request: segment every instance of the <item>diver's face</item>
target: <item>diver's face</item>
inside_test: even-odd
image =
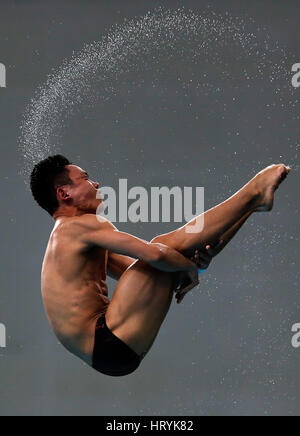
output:
[[[68,185],[68,193],[72,201],[72,205],[76,207],[80,210],[84,211],[88,213],[95,213],[99,205],[103,200],[100,198],[96,198],[97,193],[99,189],[99,183],[90,180],[88,174],[83,170],[79,167],[74,165],[67,165],[66,167],[69,172],[69,176],[73,183],[70,185]]]

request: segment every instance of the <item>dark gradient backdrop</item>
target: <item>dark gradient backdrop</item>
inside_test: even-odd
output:
[[[50,217],[35,205],[20,173],[23,161],[17,145],[23,113],[38,86],[45,82],[47,75],[86,43],[100,40],[113,25],[140,16],[160,5],[174,10],[182,5],[198,14],[209,2],[197,0],[176,0],[22,1],[2,0],[0,7],[0,61],[7,67],[7,88],[0,88],[1,192],[1,271],[0,322],[7,326],[7,347],[0,350],[0,415],[7,415],[253,415],[300,414],[299,368],[300,350],[291,347],[292,325],[300,321],[299,288],[299,184],[298,157],[300,125],[299,120],[299,92],[286,83],[280,106],[278,99],[270,117],[266,118],[266,105],[276,102],[268,78],[260,80],[258,86],[269,88],[263,95],[258,89],[237,87],[235,94],[225,88],[221,98],[216,98],[214,78],[211,65],[211,93],[202,101],[200,96],[177,94],[179,77],[185,76],[184,65],[175,63],[170,79],[153,87],[154,77],[145,74],[144,86],[134,89],[135,72],[131,71],[128,82],[122,81],[115,97],[105,108],[101,105],[72,119],[66,129],[60,151],[85,168],[103,184],[117,187],[118,178],[128,178],[128,186],[205,186],[205,209],[229,197],[259,170],[272,163],[284,162],[293,166],[294,171],[278,191],[273,213],[253,215],[231,244],[221,253],[201,280],[200,285],[178,307],[174,304],[151,351],[137,372],[125,378],[115,379],[96,373],[63,349],[50,330],[43,308],[40,293],[40,271],[44,251],[52,224]],[[216,12],[254,20],[252,31],[260,29],[259,37],[263,38],[265,26],[270,39],[285,47],[288,54],[283,63],[288,76],[293,64],[300,61],[299,38],[300,2],[279,0],[215,0],[210,7]],[[120,229],[147,239],[175,228],[175,223],[119,224]],[[220,117],[220,104],[229,104],[224,119]],[[238,70],[242,67],[234,56],[229,61]],[[192,74],[201,76],[201,64]],[[109,279],[110,294],[116,284]],[[127,86],[131,91],[131,100],[127,95]]]

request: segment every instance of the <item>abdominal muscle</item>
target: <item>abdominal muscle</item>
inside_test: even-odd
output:
[[[80,358],[90,365],[92,364],[92,358],[94,346],[95,329],[97,321],[102,314],[106,313],[110,301],[103,292],[98,284],[95,283],[83,286],[81,289],[69,289],[65,287],[59,293],[52,289],[44,289],[42,291],[45,309],[50,323],[57,338],[66,349]]]

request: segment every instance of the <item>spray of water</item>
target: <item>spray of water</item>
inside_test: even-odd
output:
[[[167,65],[179,58],[186,60],[191,64],[200,65],[204,75],[197,78],[196,88],[207,95],[211,92],[220,91],[220,87],[250,86],[250,83],[261,78],[270,83],[274,83],[274,88],[280,102],[280,93],[284,92],[282,83],[289,85],[288,71],[285,64],[287,57],[284,50],[271,40],[264,29],[257,29],[257,34],[247,30],[245,22],[240,18],[233,17],[229,14],[218,15],[208,8],[203,14],[198,15],[183,8],[173,11],[159,8],[140,18],[125,22],[122,26],[116,26],[101,40],[87,45],[78,53],[74,53],[70,59],[65,60],[60,68],[49,75],[47,81],[39,87],[25,111],[21,126],[19,145],[24,161],[23,172],[26,180],[34,164],[48,155],[59,151],[63,132],[73,114],[81,110],[83,105],[92,105],[100,101],[104,103],[118,94],[118,82],[123,75],[131,71],[140,72],[155,64],[160,71]],[[225,47],[227,56],[230,50],[242,67],[237,71],[233,71],[230,63],[224,56]],[[207,65],[214,65],[218,82],[217,86],[212,77],[208,77],[205,71]],[[264,43],[257,37],[258,32],[264,32]],[[183,80],[180,84],[183,88],[190,85]],[[252,23],[250,18],[246,24]],[[280,85],[277,83],[280,77]]]

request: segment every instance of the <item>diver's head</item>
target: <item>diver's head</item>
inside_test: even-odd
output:
[[[79,167],[73,164],[65,157],[61,155],[50,156],[36,164],[31,174],[30,181],[31,189],[33,196],[39,205],[55,218],[59,216],[71,216],[80,215],[86,213],[96,213],[97,208],[102,201],[102,199],[97,198],[97,192],[99,187],[99,183],[91,181],[87,173]]]

